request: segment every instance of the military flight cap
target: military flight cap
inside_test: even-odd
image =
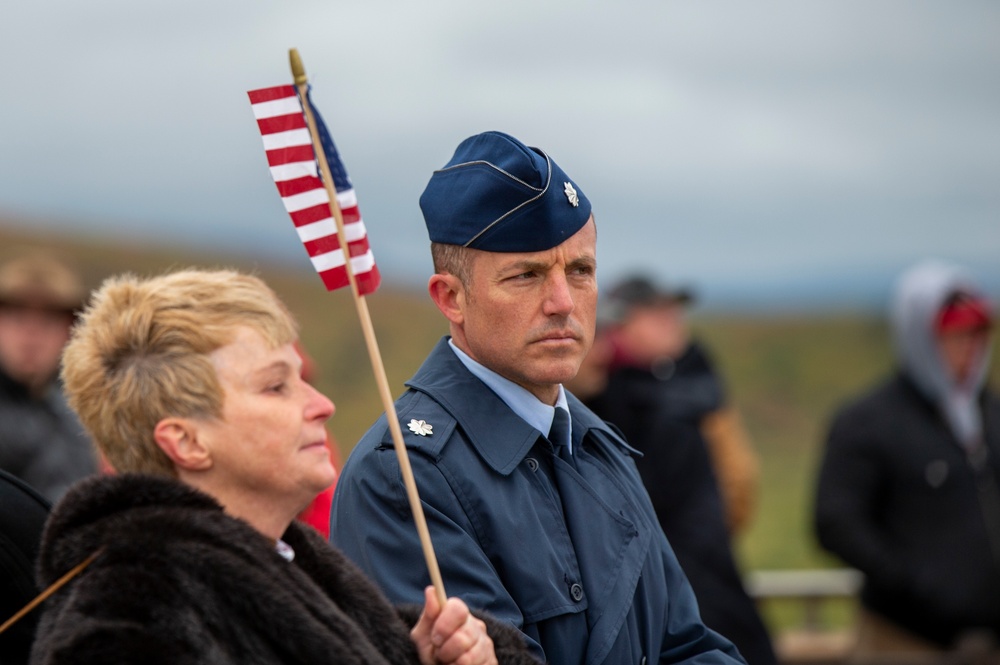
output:
[[[469,137],[460,143],[450,161],[442,168],[434,172],[420,199],[420,204],[431,241],[495,252],[528,252],[543,251],[559,245],[580,230],[590,218],[591,204],[575,182],[542,150],[527,146],[515,138],[502,132],[490,131]]]

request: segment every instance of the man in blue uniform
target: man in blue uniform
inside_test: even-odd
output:
[[[434,173],[420,201],[431,241],[436,273],[429,279],[429,294],[449,323],[449,335],[436,346],[395,404],[447,592],[518,626],[537,655],[552,663],[743,663],[734,646],[702,624],[692,591],[657,521],[626,442],[561,386],[574,375],[593,341],[596,304],[596,228],[589,201],[577,185],[545,153],[497,131],[465,139],[448,165]],[[397,602],[420,602],[429,580],[384,414],[356,447],[343,470],[332,507],[331,539]]]

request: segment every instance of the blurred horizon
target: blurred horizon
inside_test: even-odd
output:
[[[886,311],[898,271],[888,265],[861,271],[815,271],[802,276],[777,274],[748,281],[705,278],[699,279],[679,277],[671,280],[669,270],[652,266],[632,266],[610,276],[603,270],[602,229],[598,241],[598,273],[602,293],[619,280],[635,274],[649,276],[664,286],[688,288],[695,296],[691,306],[693,312],[772,315],[791,314],[818,314],[846,312],[882,316]],[[239,240],[212,240],[212,234],[202,234],[196,241],[185,241],[186,235],[166,227],[156,233],[110,233],[74,224],[71,219],[49,220],[41,224],[35,219],[13,217],[0,209],[0,234],[17,237],[13,242],[32,248],[44,248],[47,241],[57,239],[61,243],[81,243],[120,249],[135,247],[174,255],[178,264],[190,261],[220,265],[261,265],[320,282],[290,223],[280,218],[276,224],[285,226],[283,247],[269,246],[250,237]],[[402,267],[382,262],[378,245],[373,248],[385,286],[426,299],[425,282],[432,272],[428,243],[416,249],[426,255],[413,266]],[[995,265],[979,268],[963,263],[974,275],[987,296],[995,303],[1000,304],[1000,263],[999,259]]]

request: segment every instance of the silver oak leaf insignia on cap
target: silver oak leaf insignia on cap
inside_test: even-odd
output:
[[[408,429],[415,434],[422,436],[427,436],[432,434],[432,425],[423,420],[411,419],[408,425]]]
[[[574,207],[579,207],[579,199],[576,191],[570,182],[564,182],[564,192],[570,204]]]

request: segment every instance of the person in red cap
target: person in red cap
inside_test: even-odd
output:
[[[993,314],[986,296],[965,269],[940,262],[924,262],[905,272],[898,282],[891,315],[899,370],[883,384],[842,408],[833,420],[820,470],[815,507],[815,527],[821,545],[865,574],[858,648],[860,658],[968,647],[996,648],[1000,637],[1000,399],[986,386]]]

